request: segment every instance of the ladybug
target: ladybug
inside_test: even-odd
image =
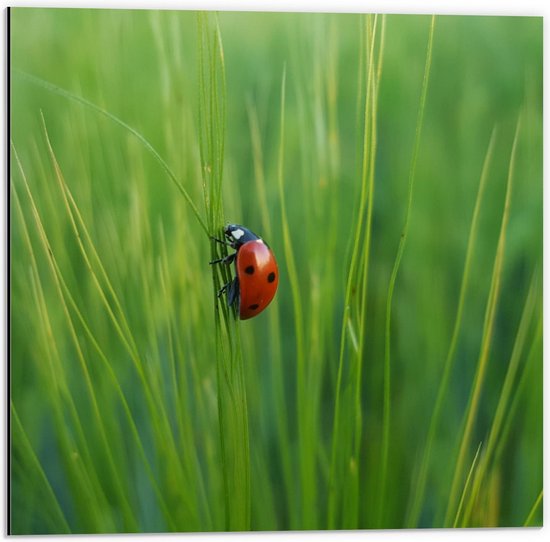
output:
[[[267,307],[275,295],[278,284],[278,267],[272,251],[263,239],[242,225],[230,224],[224,228],[224,234],[228,241],[222,240],[212,237],[215,241],[232,247],[237,252],[210,262],[210,264],[224,263],[230,265],[234,260],[236,274],[235,278],[223,286],[218,293],[218,298],[226,291],[228,306],[237,306],[241,320],[245,320],[256,316]]]

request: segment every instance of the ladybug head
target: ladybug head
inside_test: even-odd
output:
[[[244,226],[236,224],[229,224],[224,227],[224,233],[227,238],[233,243],[238,246],[242,245],[247,242],[260,239],[260,238]]]

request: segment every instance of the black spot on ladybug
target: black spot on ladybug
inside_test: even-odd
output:
[[[254,267],[251,265],[250,265],[245,268],[245,272],[250,275],[254,273]]]
[[[257,304],[253,304],[248,307],[251,310],[255,310],[260,306]]]
[[[274,282],[275,278],[275,274],[276,273],[272,272],[268,275],[267,279],[269,283],[270,283]]]

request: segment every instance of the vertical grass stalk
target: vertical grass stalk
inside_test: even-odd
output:
[[[363,115],[363,144],[360,174],[360,192],[350,265],[347,278],[344,311],[342,321],[333,428],[328,494],[328,529],[358,527],[359,453],[362,428],[361,393],[361,368],[363,359],[365,310],[367,297],[367,273],[374,190],[374,164],[376,144],[376,94],[378,83],[374,78],[381,73],[376,70],[374,50],[376,41],[377,16],[372,20],[370,16],[365,18],[361,30],[365,51],[360,54],[360,63],[366,62],[366,70],[361,66],[360,71],[366,75]],[[355,287],[362,293],[355,304],[353,293]],[[347,350],[351,359],[346,363]],[[363,90],[363,85],[359,83],[359,90]],[[344,376],[345,365],[348,372]]]
[[[215,303],[215,339],[218,393],[218,409],[225,501],[225,529],[229,531],[245,531],[250,529],[250,460],[247,404],[243,360],[238,315],[235,310],[228,310],[224,297],[217,301],[215,296],[221,285],[230,279],[230,271],[223,265],[212,266],[212,280]],[[223,237],[222,228],[224,223],[222,193],[226,112],[225,68],[220,28],[216,17],[215,25],[211,25],[208,13],[198,13],[199,87],[199,119],[201,171],[203,182],[204,198],[206,206],[208,230],[211,236]],[[211,256],[213,260],[220,257],[218,244],[211,240]],[[227,253],[225,245],[221,249],[222,256]]]
[[[380,483],[378,516],[377,527],[384,527],[384,514],[387,486],[387,475],[390,440],[391,412],[391,356],[390,352],[391,336],[391,321],[392,299],[397,275],[407,239],[409,223],[412,205],[414,182],[419,151],[425,106],[432,58],[433,40],[435,25],[435,16],[431,16],[425,67],[416,126],[414,149],[410,166],[409,175],[407,205],[405,221],[402,231],[397,253],[389,284],[386,309],[385,341],[384,376],[383,428]]]
[[[283,372],[283,361],[281,347],[282,341],[279,308],[279,304],[274,304],[270,307],[269,316],[269,323],[270,331],[269,336],[271,343],[271,355],[273,376],[272,380],[274,391],[275,411],[279,413],[276,419],[279,443],[279,451],[281,459],[287,504],[287,509],[290,519],[290,529],[297,529],[300,525],[298,514],[298,501],[294,486],[294,478],[292,470],[292,457],[290,452],[291,448],[288,425],[288,410],[285,395],[285,376]],[[273,229],[271,223],[266,192],[266,183],[263,165],[263,155],[257,109],[249,101],[247,105],[250,128],[257,197],[262,217],[262,228],[268,238],[272,238]]]
[[[281,209],[281,221],[283,232],[283,241],[285,257],[292,295],[296,341],[296,353],[297,379],[296,383],[297,395],[299,454],[300,485],[302,489],[301,499],[302,519],[301,528],[315,528],[313,519],[314,507],[315,494],[311,491],[315,486],[316,467],[314,459],[315,455],[309,448],[308,432],[311,427],[308,418],[308,409],[309,399],[306,392],[307,387],[304,348],[304,333],[301,295],[286,209],[283,178],[284,174],[285,111],[286,85],[286,65],[283,71],[281,87],[280,118],[280,133],[277,172],[278,187]]]

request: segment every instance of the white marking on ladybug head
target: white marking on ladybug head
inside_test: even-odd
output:
[[[256,240],[257,243],[264,244],[264,241],[260,238]]]
[[[231,234],[236,240],[238,240],[246,233],[241,229],[240,228],[232,231]]]

